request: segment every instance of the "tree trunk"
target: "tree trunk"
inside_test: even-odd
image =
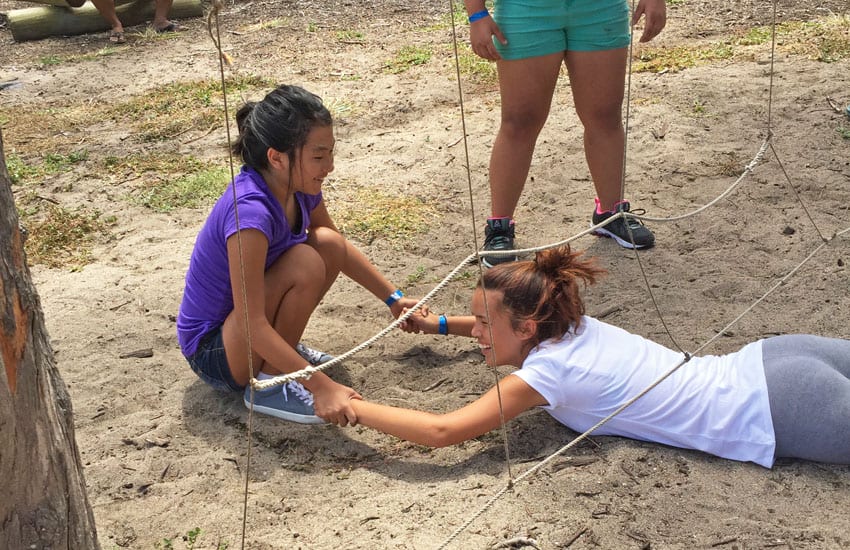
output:
[[[13,39],[19,42],[59,35],[72,35],[109,30],[111,26],[100,15],[96,8],[89,2],[77,9],[64,7],[44,6],[12,10],[7,13],[8,23]],[[154,0],[140,0],[116,6],[116,13],[124,26],[135,26],[153,18],[154,12]],[[169,19],[182,19],[203,16],[203,10],[200,0],[174,0],[168,15]]]
[[[63,549],[80,550],[99,549],[93,515],[87,498],[81,463],[75,440],[70,398],[56,368],[39,301],[26,264],[21,232],[3,152],[2,132],[0,132],[0,364],[0,495],[0,549]]]

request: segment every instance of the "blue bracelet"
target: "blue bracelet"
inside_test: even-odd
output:
[[[444,335],[448,335],[448,331],[447,318],[445,315],[440,315],[438,319],[439,319],[439,326],[438,330],[439,334]]]
[[[469,23],[472,23],[482,19],[490,16],[489,12],[486,8],[482,10],[471,14],[468,18]]]
[[[392,306],[396,302],[401,299],[404,295],[402,291],[397,288],[385,301],[386,306]]]

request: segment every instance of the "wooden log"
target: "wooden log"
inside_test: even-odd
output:
[[[27,2],[64,8],[79,8],[85,4],[86,0],[22,0]],[[137,1],[138,0],[115,0],[115,5],[121,5]]]
[[[57,35],[75,35],[109,30],[110,26],[100,15],[92,4],[88,3],[80,8],[72,9],[50,6],[28,8],[9,11],[7,15],[9,28],[15,41],[34,40]],[[116,12],[123,25],[128,27],[140,24],[152,19],[154,14],[154,0],[143,0],[117,6]],[[168,15],[169,19],[183,19],[203,16],[203,10],[200,0],[175,0]]]

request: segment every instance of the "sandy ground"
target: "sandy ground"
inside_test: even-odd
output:
[[[103,159],[163,150],[226,163],[224,123],[153,143],[140,141],[122,119],[91,117],[65,136],[66,151],[86,148],[88,159],[37,184],[37,194],[68,207],[86,206],[116,217],[108,233],[94,243],[89,264],[77,269],[32,265],[60,370],[74,400],[76,433],[103,548],[234,548],[242,545],[243,501],[247,501],[245,548],[437,548],[501,488],[577,435],[536,410],[509,423],[510,468],[500,432],[443,450],[429,450],[362,428],[304,427],[255,416],[249,441],[248,414],[239,396],[220,396],[196,379],[178,351],[174,324],[190,250],[208,206],[156,213],[127,198],[153,175],[122,179],[102,173]],[[850,142],[840,134],[850,123],[826,101],[850,105],[850,60],[821,63],[779,45],[773,66],[768,47],[752,48],[747,55],[675,72],[634,74],[631,80],[627,196],[652,217],[677,216],[707,203],[729,186],[756,154],[771,122],[773,145],[738,189],[702,214],[679,222],[652,224],[659,245],[637,257],[608,241],[584,236],[573,245],[600,258],[610,275],[587,295],[589,313],[672,346],[694,350],[718,332],[826,239],[850,225]],[[448,7],[421,1],[313,2],[228,3],[220,17],[224,47],[236,62],[229,72],[300,84],[347,108],[337,117],[338,164],[325,193],[333,209],[355,208],[355,188],[421,199],[431,211],[412,243],[376,238],[360,246],[408,295],[423,295],[470,253],[488,210],[487,163],[499,115],[496,84],[462,79],[469,155],[465,158]],[[825,549],[850,547],[850,468],[782,460],[771,470],[662,446],[606,437],[593,437],[512,489],[451,542],[450,548],[486,548],[515,537],[532,537],[540,548],[768,548]],[[162,41],[142,35],[143,27],[130,28],[128,45],[109,55],[48,66],[44,56],[94,53],[106,45],[105,33],[15,44],[8,29],[0,29],[0,81],[19,81],[0,93],[6,150],[25,154],[37,131],[13,125],[17,108],[117,105],[167,83],[219,78],[216,53],[202,20],[189,20],[189,31]],[[495,380],[471,341],[397,334],[377,342],[331,374],[372,400],[442,411],[456,408],[483,392]],[[521,245],[538,247],[585,230],[594,196],[582,153],[581,133],[564,73],[516,218]],[[796,331],[850,338],[850,250],[845,236],[825,245],[796,275],[722,335],[706,352],[728,352],[758,337]],[[391,321],[384,306],[350,281],[340,279],[312,318],[304,341],[338,355],[370,337]],[[771,20],[770,2],[685,2],[670,7],[668,26],[657,44],[707,44]],[[849,10],[842,0],[818,3],[780,2],[779,20],[804,20]],[[431,304],[438,311],[465,313],[475,268],[451,284]],[[388,61],[406,44],[431,49],[431,60],[397,75],[385,71]],[[0,13],[26,5],[0,0]],[[139,349],[152,349],[150,357],[123,357]]]

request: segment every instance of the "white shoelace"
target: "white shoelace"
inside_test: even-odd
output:
[[[288,391],[291,390],[294,395],[310,406],[313,406],[313,394],[297,381],[293,381],[283,385],[282,389],[284,397],[287,401],[289,397]]]
[[[321,364],[323,357],[325,354],[317,350],[308,347],[301,343],[296,344],[296,350],[302,358],[308,361],[311,365],[315,366]]]

